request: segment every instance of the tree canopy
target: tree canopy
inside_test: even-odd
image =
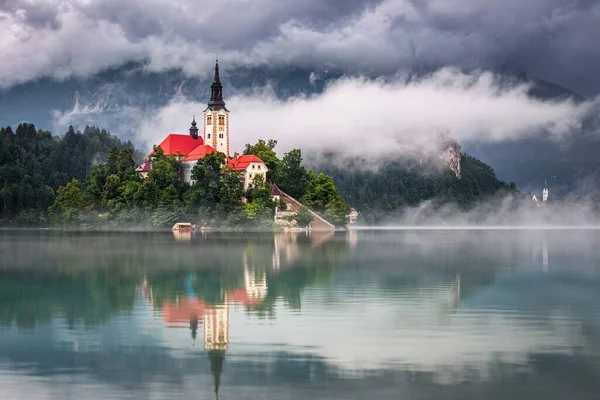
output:
[[[366,223],[377,223],[406,208],[415,206],[426,200],[433,200],[439,204],[454,203],[466,209],[486,199],[500,191],[516,193],[515,183],[509,184],[498,179],[490,166],[473,157],[463,153],[461,157],[461,167],[462,175],[459,180],[451,170],[422,165],[416,160],[385,160],[376,169],[344,167],[342,163],[321,163],[313,168],[332,177],[342,197],[357,209]]]
[[[59,186],[69,184],[73,178],[82,183],[93,166],[103,161],[114,152],[127,148],[130,158],[140,162],[144,155],[134,150],[131,141],[124,142],[104,130],[88,126],[81,132],[76,130],[71,126],[63,136],[53,136],[50,132],[36,129],[33,124],[22,123],[13,131],[12,127],[0,128],[0,220],[6,223],[16,223],[20,225],[38,225],[47,221],[48,215],[48,208],[54,202]],[[123,167],[116,165],[121,161],[114,159],[115,170]]]
[[[81,132],[70,127],[63,136],[53,136],[49,131],[37,130],[33,124],[20,124],[14,133],[11,127],[0,129],[0,220],[5,224],[33,225],[48,224],[60,225],[151,226],[168,226],[183,220],[203,225],[226,226],[272,227],[277,204],[271,200],[270,189],[272,183],[336,226],[345,226],[351,205],[361,212],[363,221],[373,223],[404,208],[432,199],[441,203],[454,202],[466,208],[500,191],[517,192],[514,183],[508,184],[497,179],[492,167],[464,153],[461,162],[462,176],[459,180],[450,170],[440,169],[432,171],[422,167],[416,160],[386,160],[376,169],[362,169],[331,163],[318,164],[307,170],[301,149],[292,149],[279,158],[276,152],[277,140],[262,140],[245,146],[244,154],[254,154],[264,161],[268,169],[266,181],[258,177],[245,191],[241,174],[230,169],[224,154],[209,154],[194,165],[191,172],[192,184],[183,183],[183,165],[177,157],[165,155],[160,147],[155,146],[147,179],[143,179],[134,170],[144,157],[133,145],[95,127],[87,127]],[[299,218],[307,217],[306,210],[301,210]]]

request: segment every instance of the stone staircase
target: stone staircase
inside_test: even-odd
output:
[[[276,209],[275,214],[275,223],[280,226],[302,228],[304,227],[298,227],[296,222],[293,218],[303,206],[299,201],[279,189],[280,194],[280,198],[284,200],[287,206],[287,209],[283,211]],[[313,220],[309,224],[308,229],[316,231],[335,231],[335,226],[311,210],[307,208],[313,216]]]

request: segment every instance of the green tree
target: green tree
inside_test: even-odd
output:
[[[111,174],[106,178],[106,182],[104,186],[103,195],[103,204],[108,205],[118,199],[120,193],[121,181],[116,174]]]
[[[212,153],[199,160],[193,168],[191,173],[191,177],[194,182],[188,196],[188,204],[193,208],[203,207],[211,210],[215,210],[220,198],[221,184],[223,172],[226,166],[226,161],[225,156],[221,153]]]
[[[302,157],[301,150],[297,149],[294,149],[284,155],[282,162],[279,185],[282,190],[293,197],[298,198],[302,197],[306,193],[307,187],[307,174],[306,170],[302,165]]]
[[[55,200],[54,190],[69,183],[73,177],[81,182],[85,179],[85,189],[92,203],[98,206],[102,203],[104,186],[107,173],[94,165],[109,155],[111,148],[120,149],[127,147],[126,152],[114,151],[120,173],[116,173],[122,181],[126,171],[133,174],[132,161],[139,156],[130,142],[125,143],[106,132],[94,127],[86,127],[82,133],[71,126],[63,136],[54,136],[48,131],[36,130],[33,124],[20,124],[14,133],[10,127],[0,129],[0,206],[0,218],[6,222],[20,224],[29,224],[33,221],[46,221],[49,208]]]
[[[178,186],[180,185],[181,170],[181,164],[174,155],[165,156],[163,149],[158,146],[154,146],[154,154],[152,162],[152,167],[148,174],[148,179],[155,183],[160,190],[162,190],[171,185]]]
[[[299,227],[307,227],[310,222],[314,219],[313,215],[307,207],[301,207],[297,213],[295,217],[295,219]]]
[[[264,207],[274,208],[275,204],[271,199],[271,186],[263,179],[262,175],[257,174],[253,179],[252,183],[246,192],[246,197],[248,201],[259,204]]]
[[[239,212],[243,206],[243,201],[244,193],[243,184],[241,180],[241,173],[236,171],[225,171],[222,176],[220,183],[220,186],[218,202],[218,211],[223,214],[235,212]]]
[[[248,155],[252,154],[257,155],[261,152],[268,151],[273,151],[277,144],[277,140],[269,139],[266,143],[264,139],[260,139],[255,145],[247,144],[245,145],[245,149],[243,154]]]
[[[109,175],[113,174],[118,176],[120,180],[124,181],[132,179],[136,176],[135,171],[136,164],[134,160],[134,149],[128,147],[120,149],[115,147],[109,150],[109,154],[105,164],[107,172]],[[162,155],[164,155],[163,151]]]
[[[85,222],[87,214],[87,208],[89,202],[85,194],[81,189],[80,183],[77,179],[73,178],[71,182],[64,187],[62,186],[58,188],[56,198],[52,206],[49,207],[49,214],[51,222],[61,225],[67,225]]]
[[[134,201],[139,205],[147,210],[152,210],[158,207],[160,196],[160,190],[154,181],[148,179],[143,182],[134,196]]]
[[[256,175],[254,178],[252,183],[246,192],[246,197],[247,201],[246,206],[246,212],[248,219],[252,221],[255,226],[265,226],[272,225],[276,203],[271,198],[271,186],[263,179],[261,175]]]
[[[345,226],[347,223],[347,216],[351,208],[344,202],[340,193],[334,184],[333,178],[320,172],[318,176],[311,170],[308,175],[307,192],[300,200],[305,204],[321,215],[327,220],[337,226]]]

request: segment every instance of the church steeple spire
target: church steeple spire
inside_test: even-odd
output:
[[[219,64],[216,60],[214,72],[214,78],[211,87],[211,93],[207,108],[204,111],[204,143],[213,147],[216,151],[229,156],[230,152],[229,117],[229,111],[225,106],[223,99],[222,85],[219,74]]]
[[[223,370],[223,364],[225,356],[225,352],[220,350],[214,350],[208,352],[208,356],[210,360],[211,366],[211,372],[213,376],[214,387],[214,391],[216,399],[218,400],[219,396],[219,392],[221,381],[221,377]]]
[[[211,86],[211,95],[210,100],[208,104],[208,108],[213,111],[217,111],[221,109],[226,109],[224,100],[223,102],[222,88],[223,88],[220,80],[219,71],[219,67],[218,60],[216,60],[213,82]]]

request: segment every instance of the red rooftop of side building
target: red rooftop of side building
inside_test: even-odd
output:
[[[254,155],[237,155],[232,159],[228,160],[228,164],[232,170],[245,171],[249,165],[253,162],[262,162],[261,159]]]

